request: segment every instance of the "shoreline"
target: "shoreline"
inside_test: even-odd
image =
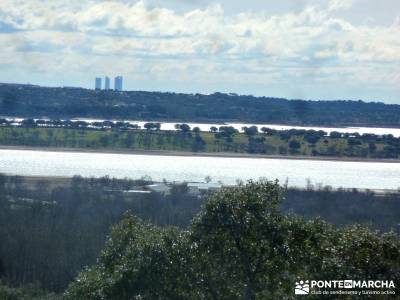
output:
[[[281,123],[277,124],[261,121],[254,122],[232,119],[225,119],[221,120],[215,119],[202,119],[194,120],[159,118],[161,119],[144,119],[140,120],[120,118],[112,118],[110,119],[98,117],[86,117],[72,116],[64,119],[69,120],[78,120],[111,121],[115,122],[119,121],[135,123],[147,122],[150,123],[191,123],[203,125],[212,125],[225,126],[231,124],[240,124],[252,126],[282,126],[308,128],[315,128],[315,130],[328,129],[355,129],[359,128],[382,129],[400,129],[400,126],[392,125],[384,125],[364,123],[354,123],[350,124],[346,123],[332,125],[320,124],[321,125],[298,123]],[[46,116],[36,117],[28,117],[10,116],[0,115],[0,118],[11,119],[46,119],[50,120],[54,119]]]
[[[0,150],[38,151],[55,152],[87,153],[111,154],[134,155],[172,156],[193,157],[205,157],[228,158],[241,158],[264,159],[304,160],[319,161],[361,162],[380,163],[400,163],[400,159],[382,159],[368,158],[346,157],[325,157],[301,156],[254,154],[243,153],[223,152],[194,152],[180,151],[158,150],[139,150],[117,149],[96,149],[78,148],[56,147],[43,147],[21,146],[7,146],[1,145]]]
[[[18,176],[24,178],[27,184],[34,184],[39,181],[45,181],[54,186],[61,186],[70,184],[74,176],[56,176],[34,175],[23,175],[3,174],[6,176]],[[332,191],[344,190],[349,192],[354,190],[354,189],[361,193],[365,193],[372,192],[377,196],[386,195],[384,194],[392,193],[399,194],[400,192],[398,189],[382,188],[371,189],[363,188],[343,188],[339,187],[337,188],[333,188]],[[288,189],[291,190],[302,190],[304,191],[308,188],[297,186],[289,186]],[[138,178],[126,178],[124,179],[138,180]],[[152,181],[157,184],[164,182],[158,181]],[[89,179],[91,177],[80,176],[85,179]],[[178,182],[168,182],[168,184],[173,184]],[[316,187],[313,191],[319,191]],[[224,185],[227,186],[232,186],[230,185]],[[282,187],[283,185],[280,183]]]

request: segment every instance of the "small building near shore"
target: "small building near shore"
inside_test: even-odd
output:
[[[170,186],[164,183],[155,183],[157,184],[146,185],[146,188],[152,192],[160,193],[161,194],[165,196],[170,194],[171,188]]]
[[[195,195],[199,195],[203,193],[206,193],[216,191],[222,188],[222,184],[218,183],[210,183],[212,182],[206,183],[198,183],[194,182],[196,183],[188,183],[187,185],[189,193]]]

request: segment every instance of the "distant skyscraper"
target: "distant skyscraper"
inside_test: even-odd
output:
[[[97,90],[101,90],[102,86],[102,78],[97,77],[96,79],[95,77],[95,89]]]
[[[110,90],[110,79],[107,75],[105,78],[105,90]]]
[[[121,76],[117,76],[116,78],[115,76],[114,86],[115,90],[120,91],[122,91],[123,87],[123,77]]]

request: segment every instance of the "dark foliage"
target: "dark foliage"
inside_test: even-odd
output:
[[[316,278],[323,280],[350,278],[357,280],[392,280],[397,283],[400,278],[400,241],[397,235],[373,232],[359,226],[337,228],[318,219],[307,220],[293,215],[283,215],[278,208],[283,190],[274,182],[249,182],[245,185],[223,189],[210,197],[187,231],[182,231],[172,228],[159,228],[127,215],[112,231],[111,236],[96,265],[83,271],[70,286],[66,294],[69,299],[231,299],[297,299],[293,292],[295,282],[301,278]],[[325,299],[338,299],[338,295],[326,295]],[[308,295],[309,299],[320,299],[318,295]]]
[[[20,177],[1,177],[0,192],[0,259],[3,263],[1,277],[13,287],[39,281],[44,288],[58,292],[62,291],[66,286],[84,266],[93,264],[104,243],[110,227],[121,219],[124,212],[129,211],[142,218],[160,225],[174,225],[186,227],[201,205],[202,200],[185,192],[185,188],[178,185],[171,189],[171,195],[132,193],[122,192],[148,183],[146,179],[136,181],[111,179],[106,177],[98,179],[85,179],[75,176],[69,183],[51,187],[47,181],[38,181],[33,184]]]
[[[95,117],[105,119],[115,118],[120,119],[215,121],[235,120],[239,121],[305,125],[352,125],[389,126],[400,127],[400,106],[380,103],[367,103],[360,101],[314,101],[292,100],[264,97],[240,96],[231,94],[215,93],[210,95],[149,92],[136,91],[128,92],[100,91],[77,88],[49,88],[30,85],[0,84],[0,115],[31,117],[46,117],[62,119],[76,117]]]
[[[110,226],[120,221],[124,213],[128,211],[147,221],[161,226],[172,225],[187,229],[192,219],[200,210],[204,197],[199,197],[189,194],[186,184],[174,184],[169,195],[154,193],[148,194],[128,193],[123,191],[138,189],[151,182],[149,178],[137,180],[119,180],[106,177],[97,179],[76,177],[63,181],[25,178],[12,176],[0,176],[0,254],[0,259],[3,263],[0,278],[12,287],[38,282],[45,288],[57,292],[61,292],[83,267],[94,264],[108,236]],[[285,198],[278,208],[284,213],[292,212],[310,219],[318,217],[341,226],[359,223],[372,229],[380,229],[384,231],[399,230],[398,225],[400,218],[400,197],[398,193],[379,194],[354,190],[345,190],[333,191],[328,188],[313,188],[310,183],[307,190],[289,189],[283,191]],[[154,239],[158,242],[159,234],[164,235],[163,231],[156,230]],[[22,293],[17,289],[3,288],[10,293]],[[171,242],[169,233],[165,242]]]

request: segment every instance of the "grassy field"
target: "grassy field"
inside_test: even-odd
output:
[[[271,134],[258,133],[251,136],[239,132],[229,136],[220,136],[212,132],[186,133],[179,131],[169,131],[135,130],[123,131],[115,129],[111,130],[74,129],[60,128],[38,128],[0,127],[0,146],[50,147],[109,150],[140,151],[152,150],[157,151],[177,151],[214,153],[223,152],[274,155],[286,155],[322,157],[385,158],[399,159],[400,148],[398,144],[389,143],[384,139],[372,141],[361,137],[355,138],[345,138],[319,137],[311,141],[306,135],[283,135],[279,133]]]

